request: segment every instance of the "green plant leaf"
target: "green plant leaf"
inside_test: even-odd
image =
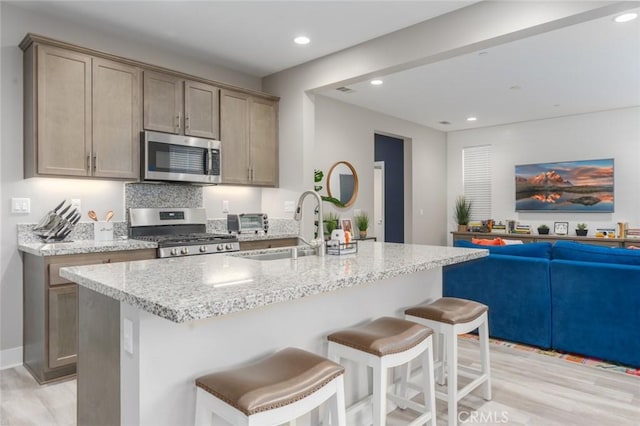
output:
[[[321,197],[323,201],[329,202],[337,206],[338,207],[343,207],[344,209],[345,205],[342,202],[334,197],[324,196]]]
[[[324,175],[323,171],[318,169],[314,169],[314,182],[316,183],[321,182],[324,176]]]
[[[314,187],[314,191],[318,192],[322,190],[323,186],[317,185],[315,186]]]

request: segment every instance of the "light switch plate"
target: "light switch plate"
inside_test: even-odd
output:
[[[222,203],[222,213],[229,213],[229,201],[227,200],[223,200]]]
[[[295,202],[293,201],[285,201],[284,204],[284,212],[294,212],[295,210]]]
[[[79,199],[71,199],[71,206],[75,208],[80,212],[82,211],[81,206],[81,200]]]

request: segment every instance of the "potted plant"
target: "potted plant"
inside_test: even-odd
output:
[[[332,231],[338,228],[339,217],[337,213],[331,212],[324,215],[323,219],[324,229],[325,230],[324,234],[330,238]]]
[[[467,228],[470,218],[471,207],[472,205],[470,200],[467,200],[465,196],[458,196],[455,203],[454,212],[454,216],[456,221],[458,225],[458,232],[466,232]]]
[[[586,236],[588,232],[587,225],[584,223],[578,223],[575,231],[577,236]]]
[[[548,226],[544,224],[542,224],[537,228],[539,236],[540,235],[548,235],[550,230]]]
[[[356,227],[359,229],[359,236],[361,239],[366,238],[367,234],[367,230],[369,225],[369,217],[367,213],[362,211],[359,215],[354,215],[354,219]]]

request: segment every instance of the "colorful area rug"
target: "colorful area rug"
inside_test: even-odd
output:
[[[611,363],[600,360],[584,357],[583,356],[549,350],[545,350],[540,348],[517,343],[490,338],[490,342],[491,344],[503,346],[529,352],[535,352],[543,355],[561,359],[578,364],[586,365],[590,367],[598,368],[639,377],[640,377],[640,369],[630,367]],[[466,334],[461,336],[463,338],[477,340],[479,336],[471,334]]]

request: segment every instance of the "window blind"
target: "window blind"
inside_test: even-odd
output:
[[[464,195],[472,204],[470,220],[486,220],[492,218],[491,197],[491,188],[490,145],[463,148],[463,191]]]

